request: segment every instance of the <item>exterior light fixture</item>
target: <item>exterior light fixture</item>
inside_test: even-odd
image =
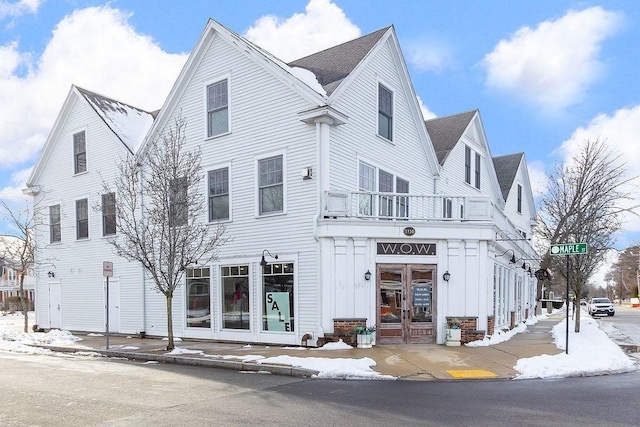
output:
[[[54,272],[50,271],[47,274],[49,278],[51,278],[55,277],[55,276]]]
[[[510,258],[510,263],[511,263],[515,264],[516,262],[515,255],[512,255],[511,260]]]
[[[367,270],[364,275],[365,280],[368,281],[371,279],[371,275],[372,275],[370,271],[368,270]]]
[[[443,280],[447,282],[448,282],[451,276],[451,275],[447,270],[443,275]]]
[[[517,262],[515,257],[515,253],[514,253],[513,249],[509,249],[503,253],[499,255],[495,255],[496,258],[504,256],[506,254],[511,251],[512,252],[512,256],[509,262],[513,264],[514,264]]]
[[[270,252],[266,249],[264,251],[263,249],[262,257],[260,263],[261,266],[263,267],[267,265],[267,263],[265,259],[265,252],[270,256],[276,260],[278,259],[278,255],[272,256]]]

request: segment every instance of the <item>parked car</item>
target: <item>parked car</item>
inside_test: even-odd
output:
[[[611,301],[607,298],[592,298],[588,305],[588,311],[589,315],[594,316],[598,314],[606,314],[609,316],[614,316],[615,310]]]

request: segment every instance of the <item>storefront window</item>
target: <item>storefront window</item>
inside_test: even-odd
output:
[[[263,277],[263,330],[267,331],[290,332],[294,331],[294,263],[266,264],[262,269]]]
[[[222,284],[223,316],[223,328],[230,329],[237,329],[250,330],[250,314],[249,269],[248,265],[240,265],[238,266],[226,266],[221,268]]]
[[[211,328],[210,295],[210,272],[209,268],[190,268],[186,270],[187,277],[186,281],[187,289],[187,327],[196,327]]]

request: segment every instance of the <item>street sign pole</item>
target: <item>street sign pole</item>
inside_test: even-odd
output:
[[[106,280],[106,348],[108,351],[109,347],[109,278],[107,275]]]
[[[569,303],[570,299],[569,295],[570,281],[570,262],[569,255],[565,255],[566,261],[566,309],[567,313],[566,318],[566,347],[565,352],[568,356],[569,330]]]
[[[113,263],[108,261],[103,261],[103,276],[106,277],[106,298],[105,316],[106,322],[105,326],[106,330],[106,349],[109,350],[109,278],[113,276]]]

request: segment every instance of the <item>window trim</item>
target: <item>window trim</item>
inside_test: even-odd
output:
[[[88,240],[90,237],[90,232],[89,209],[89,197],[84,197],[86,198],[75,199],[74,203],[75,211],[75,221],[76,240]],[[86,224],[87,233],[86,237],[80,237],[80,221],[78,213],[78,202],[86,202],[86,220],[87,226]]]
[[[71,131],[71,140],[72,148],[71,146],[72,156],[72,168],[74,176],[85,174],[89,171],[88,158],[87,140],[88,140],[87,132],[87,128],[81,128],[75,131]],[[84,132],[84,153],[85,171],[77,171],[77,166],[76,157],[77,155],[75,149],[75,136]]]
[[[300,304],[299,300],[300,294],[299,277],[299,266],[298,257],[284,254],[277,260],[268,260],[268,265],[279,264],[293,264],[293,289],[294,293],[293,298],[293,313],[294,319],[293,324],[294,328],[293,331],[272,331],[263,329],[263,309],[265,305],[264,292],[264,271],[258,261],[257,266],[257,279],[258,277],[257,290],[258,298],[257,298],[259,322],[258,333],[269,335],[280,334],[290,336],[294,336],[300,332],[299,308]]]
[[[207,223],[214,223],[231,222],[233,209],[232,208],[232,168],[230,163],[223,164],[214,166],[206,171],[206,191],[207,213]],[[210,172],[214,172],[222,169],[227,169],[227,181],[228,189],[227,187],[228,205],[228,217],[225,219],[211,219],[210,204],[210,181],[209,176]]]
[[[116,193],[112,191],[113,192],[105,193],[101,194],[101,208],[100,213],[101,211],[102,227],[102,236],[105,237],[113,236],[117,234],[117,223],[116,225],[117,218],[116,214],[117,204]],[[113,195],[113,213],[111,214],[113,217],[113,225],[114,229],[112,233],[107,233],[106,227],[107,223],[105,219],[107,216],[105,213],[105,196],[110,196]]]
[[[380,137],[389,142],[393,142],[395,133],[395,124],[394,115],[396,109],[395,102],[395,92],[390,85],[379,79],[377,80],[376,101],[376,109],[377,113],[376,118],[376,135]],[[387,116],[380,108],[380,88],[382,88],[390,93],[391,97],[391,115]],[[388,117],[390,122],[389,131],[389,137],[385,136],[380,133],[380,114],[382,114],[386,117]]]
[[[232,121],[231,110],[232,102],[231,79],[230,73],[226,73],[204,82],[202,91],[203,95],[204,125],[204,140],[212,139],[227,135],[232,132]],[[227,131],[216,135],[209,135],[209,124],[208,95],[208,87],[217,83],[224,81],[225,79],[227,82]]]
[[[277,151],[267,152],[254,157],[254,184],[255,192],[254,197],[255,205],[255,209],[254,213],[256,218],[262,218],[288,214],[287,213],[287,156],[285,150],[279,150]],[[259,183],[260,175],[260,170],[259,166],[261,161],[280,156],[282,157],[282,176],[283,180],[282,184],[283,188],[283,195],[282,199],[283,207],[282,211],[263,213],[261,213],[260,202],[260,187]]]

